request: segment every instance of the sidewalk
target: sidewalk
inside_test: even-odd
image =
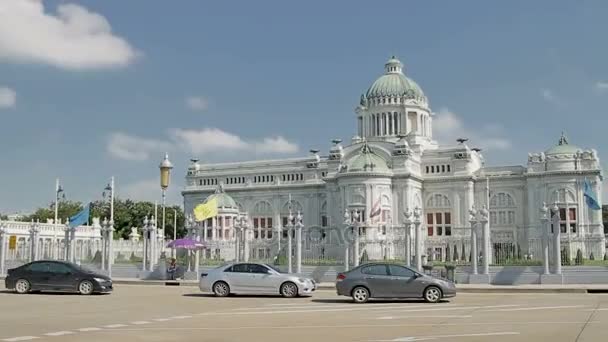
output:
[[[581,284],[559,285],[501,285],[479,284],[457,284],[458,293],[588,293],[589,291],[608,292],[608,284]],[[145,280],[118,278],[113,279],[114,284],[139,285],[176,286],[198,286],[198,282],[190,280],[180,280],[176,281],[170,280]],[[318,290],[335,290],[335,284],[330,282],[317,283]]]

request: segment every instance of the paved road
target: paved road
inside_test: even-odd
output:
[[[0,289],[0,341],[141,341],[340,341],[550,341],[604,341],[608,332],[608,294],[462,294],[447,303],[427,304],[415,301],[387,301],[358,305],[335,296],[333,291],[321,291],[311,298],[286,299],[275,297],[240,297],[216,298],[200,294],[195,287],[176,287],[119,285],[113,294],[85,297],[77,295],[45,294],[17,295]]]

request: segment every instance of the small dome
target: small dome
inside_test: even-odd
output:
[[[223,184],[220,184],[218,188],[215,193],[207,197],[204,202],[205,203],[215,198],[217,200],[217,204],[218,208],[235,209],[239,210],[239,208],[235,200],[229,195],[225,193],[223,188]]]
[[[567,139],[563,132],[557,145],[551,148],[545,152],[545,155],[560,155],[567,154],[569,155],[576,154],[581,150],[578,146],[572,145],[569,144]]]
[[[424,93],[417,83],[403,74],[401,62],[393,56],[385,65],[385,74],[380,77],[370,86],[365,95],[367,99],[377,97],[393,96],[396,97],[405,97],[409,99],[425,98]]]
[[[389,172],[390,170],[385,160],[381,157],[374,153],[373,151],[365,141],[359,153],[350,160],[347,167],[347,172]]]

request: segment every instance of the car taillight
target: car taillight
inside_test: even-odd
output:
[[[338,281],[338,282],[343,280],[347,277],[343,274],[338,274],[336,281]]]

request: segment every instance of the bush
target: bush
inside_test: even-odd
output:
[[[589,257],[589,260],[595,260],[595,258],[593,253],[592,251]]]
[[[582,251],[579,249],[578,248],[575,261],[575,265],[582,265],[583,263],[583,258]]]
[[[608,253],[607,251],[604,255],[603,259],[604,261],[608,261]]]

